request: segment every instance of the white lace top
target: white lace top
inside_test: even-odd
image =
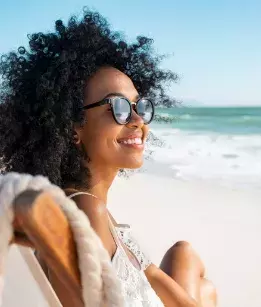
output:
[[[127,225],[120,225],[115,228],[108,214],[110,230],[117,246],[117,248],[112,260],[112,265],[121,283],[123,297],[125,302],[124,307],[163,307],[163,304],[151,286],[144,273],[144,270],[152,263],[141,250],[139,245],[135,239],[131,236],[131,228]],[[122,242],[126,246],[135,257],[140,266],[139,270],[132,264],[121,243]],[[91,195],[90,193],[78,192],[69,196],[71,198],[80,194],[86,194]]]

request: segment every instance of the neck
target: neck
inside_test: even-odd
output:
[[[88,192],[98,197],[105,204],[107,204],[107,197],[109,189],[111,186],[118,172],[118,169],[113,168],[107,168],[104,166],[99,166],[89,165],[89,169],[91,174],[90,185],[89,184],[90,188],[89,187]]]

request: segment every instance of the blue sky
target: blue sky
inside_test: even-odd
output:
[[[73,14],[80,14],[83,5],[96,9],[107,18],[115,30],[123,31],[130,40],[141,34],[147,35],[153,38],[155,42],[155,49],[161,53],[174,54],[162,64],[180,74],[180,81],[170,89],[172,95],[178,99],[208,105],[261,105],[261,1],[208,0],[164,0],[160,1],[136,0],[127,1],[119,0],[91,0],[87,1],[77,0],[47,0],[43,1],[29,0],[14,0],[10,1],[1,1],[0,12],[0,54],[6,52],[26,43],[26,33],[52,30],[54,21],[59,18],[66,20]]]

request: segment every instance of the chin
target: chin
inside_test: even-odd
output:
[[[143,158],[141,159],[133,159],[130,161],[124,161],[126,162],[122,164],[121,168],[126,169],[138,169],[142,167],[143,163]]]

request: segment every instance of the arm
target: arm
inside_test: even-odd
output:
[[[177,242],[166,254],[162,262],[161,266],[163,265],[162,269],[159,268],[152,264],[147,267],[144,272],[152,287],[166,307],[200,307],[200,298],[198,294],[200,286],[200,278],[203,273],[204,275],[204,268],[199,258],[192,250],[189,244],[184,242]],[[138,242],[132,237],[132,241],[135,242],[140,250]],[[117,224],[111,215],[110,216],[116,226]],[[175,268],[172,259],[176,264]],[[142,256],[146,258],[146,254]],[[172,273],[167,271],[172,270]]]

